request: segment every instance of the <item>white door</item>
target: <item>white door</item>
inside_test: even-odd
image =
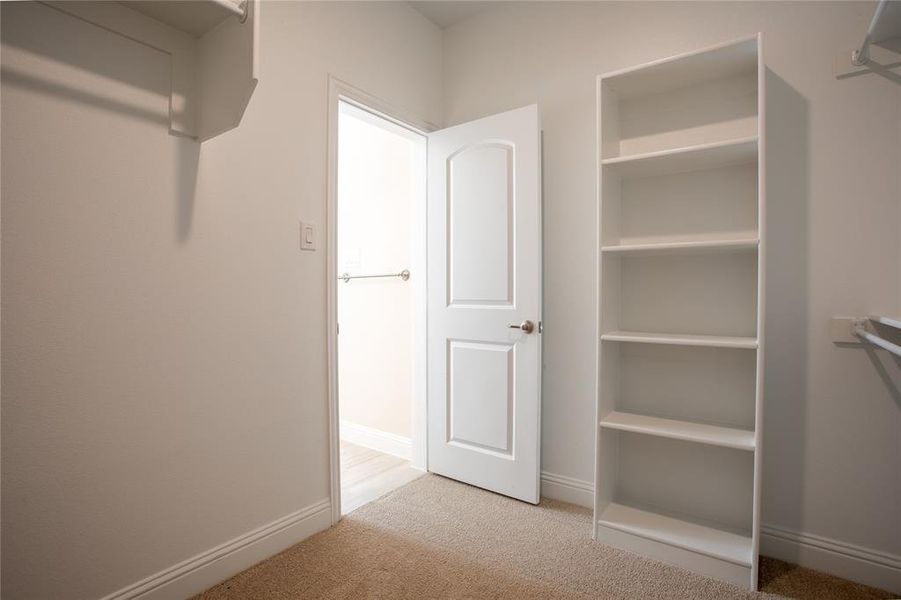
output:
[[[431,133],[428,142],[428,471],[532,503],[539,501],[541,334],[541,242],[540,135],[538,107],[533,105]]]

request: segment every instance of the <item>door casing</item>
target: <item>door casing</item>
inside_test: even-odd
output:
[[[437,126],[331,75],[328,84],[328,145],[326,233],[325,238],[327,253],[327,335],[330,497],[331,523],[336,524],[341,517],[340,447],[340,421],[338,400],[337,313],[337,193],[339,101],[347,102],[425,137],[429,132],[437,130]],[[414,250],[410,268],[412,275],[410,282],[414,287],[413,396],[413,430],[412,467],[427,470],[427,367],[426,360],[427,338],[427,283],[426,259],[427,197],[424,184],[422,198],[418,203],[413,226]]]

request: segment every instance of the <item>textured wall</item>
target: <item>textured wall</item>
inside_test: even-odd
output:
[[[327,101],[329,72],[430,120],[440,120],[440,31],[405,4],[264,3],[261,24],[261,79],[240,127],[200,146],[167,133],[168,56],[42,5],[27,2],[2,5],[2,255],[3,397],[2,412],[3,598],[97,598],[328,497],[325,251],[299,252],[299,219],[325,226]]]
[[[543,438],[542,469],[589,482],[593,476],[596,298],[596,258],[595,75],[764,31],[768,94],[768,270],[763,505],[764,524],[822,536],[897,556],[901,553],[901,405],[897,389],[882,379],[879,362],[859,349],[838,348],[830,342],[829,318],[838,315],[901,314],[901,192],[897,170],[901,158],[898,132],[901,84],[873,74],[839,81],[831,74],[834,55],[857,44],[875,7],[873,3],[763,2],[566,3],[538,2],[506,4],[445,29],[445,122],[449,125],[527,104],[539,102],[544,132],[545,316]],[[899,366],[882,357],[889,375]]]

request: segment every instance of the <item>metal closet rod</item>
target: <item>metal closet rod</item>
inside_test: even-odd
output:
[[[885,339],[866,330],[866,323],[867,319],[861,319],[854,322],[853,333],[862,339],[887,351],[897,356],[901,357],[901,346],[893,343]],[[876,317],[870,317],[870,319],[875,320],[884,324],[890,324],[896,327],[893,320],[883,319]]]
[[[878,5],[867,30],[866,35],[860,47],[852,52],[852,63],[856,66],[862,66],[868,63],[870,59],[870,54],[869,52],[872,39],[883,12],[889,0],[880,0]]]
[[[233,2],[230,0],[209,0],[213,3],[227,10],[237,16],[243,21],[246,18],[248,10],[248,0],[242,0],[238,3]]]
[[[337,278],[347,283],[351,280],[356,279],[383,278],[399,278],[406,282],[410,277],[410,270],[405,269],[398,273],[379,274],[359,275],[351,275],[347,273],[342,274]]]

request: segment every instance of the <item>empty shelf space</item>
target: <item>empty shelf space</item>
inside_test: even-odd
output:
[[[752,541],[750,537],[702,525],[615,503],[610,503],[599,516],[598,524],[628,533],[744,566],[750,566],[752,561]]]
[[[696,145],[641,154],[614,157],[602,160],[602,166],[614,169],[621,177],[628,178],[650,177],[722,167],[753,162],[757,160],[758,149],[757,136]]]
[[[713,445],[742,450],[753,451],[755,446],[754,432],[745,430],[670,419],[647,416],[626,412],[612,411],[600,423],[600,427],[669,438]]]
[[[755,36],[667,58],[601,75],[601,79],[623,100],[638,97],[646,97],[707,83],[714,80],[756,71],[758,60],[757,40]]]
[[[600,339],[607,341],[677,345],[753,349],[757,348],[757,338],[751,337],[700,335],[651,333],[630,331],[612,331],[602,335]]]
[[[757,249],[759,241],[756,237],[746,239],[673,241],[654,243],[607,245],[602,247],[602,253],[621,254],[632,256],[651,256],[663,254],[692,254],[726,252],[752,251]]]

